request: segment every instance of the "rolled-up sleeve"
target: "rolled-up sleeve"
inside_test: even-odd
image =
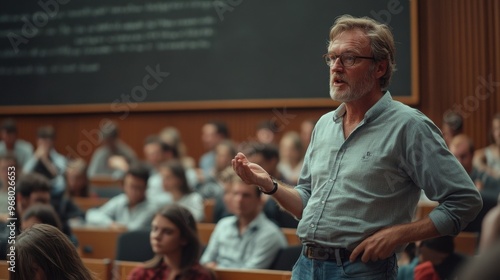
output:
[[[423,189],[427,197],[432,200],[440,203],[429,215],[440,234],[445,235],[456,235],[467,226],[467,224],[473,220],[482,208],[482,200],[480,195],[474,184],[465,170],[448,149],[441,136],[441,132],[431,121],[424,117],[422,121],[409,124],[406,142],[406,157],[402,167],[412,179],[416,185]]]

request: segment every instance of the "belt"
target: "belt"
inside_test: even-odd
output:
[[[303,251],[303,255],[308,258],[317,260],[334,261],[348,260],[352,252],[344,248],[321,247],[314,247],[309,245],[305,245]]]

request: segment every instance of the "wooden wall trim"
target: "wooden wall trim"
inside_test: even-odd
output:
[[[114,107],[110,104],[74,105],[48,105],[26,106],[0,106],[0,115],[25,115],[48,114],[98,113],[121,113],[125,111],[130,112],[151,112],[174,111],[205,110],[252,109],[262,109],[279,107],[296,108],[315,108],[331,106],[336,108],[340,103],[328,98],[315,98],[313,99],[287,99],[289,100],[278,99],[260,100],[262,99],[248,100],[231,100],[209,101],[183,102],[152,102],[146,103],[120,104],[120,106]],[[419,100],[418,95],[406,97],[396,96],[394,99],[409,105],[417,105]],[[414,82],[416,89],[413,90],[418,90],[418,82]]]

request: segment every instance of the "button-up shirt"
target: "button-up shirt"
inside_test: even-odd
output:
[[[430,218],[441,235],[458,234],[477,214],[482,206],[481,198],[473,183],[461,165],[449,151],[444,142],[440,130],[424,115],[420,112],[392,99],[390,93],[386,92],[382,98],[366,112],[364,118],[346,139],[343,135],[343,118],[346,112],[345,104],[341,104],[337,109],[322,116],[315,126],[310,145],[306,153],[299,183],[296,187],[301,197],[304,208],[297,232],[303,243],[354,249],[361,241],[384,227],[412,222],[422,188],[431,200],[437,201],[441,204],[430,213]]]
[[[239,233],[238,219],[235,215],[221,219],[217,224],[210,238],[209,243],[200,261],[203,264],[210,262],[216,262],[218,267],[225,268],[253,268],[264,269],[269,268],[281,247],[286,247],[287,242],[281,230],[261,212],[248,226],[245,232]]]

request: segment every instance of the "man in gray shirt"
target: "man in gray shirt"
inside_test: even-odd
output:
[[[292,279],[341,279],[348,277],[359,279],[396,279],[397,269],[395,253],[400,252],[407,243],[443,235],[456,235],[473,219],[482,207],[481,197],[468,175],[447,148],[440,131],[427,117],[420,112],[392,99],[389,92],[385,91],[395,68],[393,37],[388,27],[371,19],[342,16],[337,19],[330,32],[330,41],[325,59],[330,71],[330,94],[333,99],[343,103],[335,110],[322,116],[316,125],[305,158],[298,184],[294,189],[276,182],[259,166],[248,161],[244,154],[239,153],[233,161],[233,168],[246,183],[259,185],[264,193],[272,194],[280,205],[300,220],[297,233],[304,245],[304,250],[293,271]],[[412,222],[421,190],[431,199],[441,203],[426,218]]]

